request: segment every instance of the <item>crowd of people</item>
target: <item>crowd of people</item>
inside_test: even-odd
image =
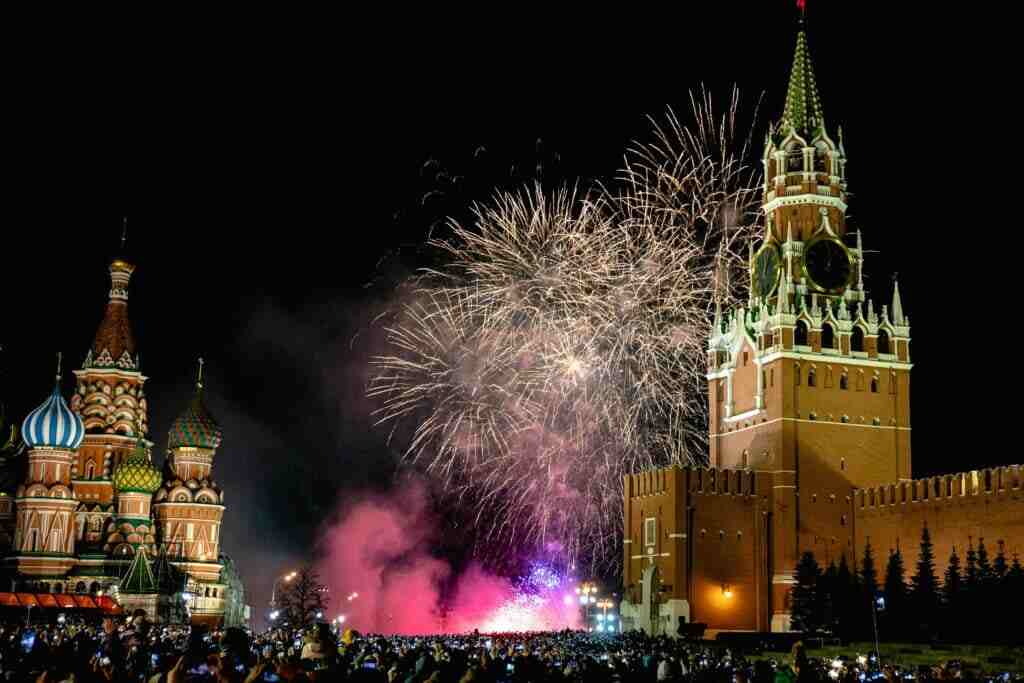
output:
[[[799,642],[788,656],[779,659],[751,658],[725,648],[665,637],[653,638],[640,633],[599,634],[571,631],[553,633],[483,634],[414,637],[361,635],[349,630],[340,634],[326,623],[299,630],[277,628],[255,635],[238,628],[210,631],[199,627],[163,626],[151,623],[142,613],[94,624],[63,622],[47,626],[8,625],[0,628],[0,681],[206,683],[303,683],[307,681],[363,681],[370,683],[515,683],[558,681],[674,681],[746,683],[865,682],[894,683],[898,680],[1024,680],[1017,673],[986,674],[960,667],[955,660],[935,668],[904,668],[881,664],[871,655],[831,660],[809,658]]]

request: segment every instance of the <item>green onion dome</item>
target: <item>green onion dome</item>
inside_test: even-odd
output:
[[[215,449],[220,445],[222,434],[220,426],[206,407],[202,397],[201,386],[196,392],[194,399],[188,408],[174,420],[170,428],[168,440],[169,448],[190,447],[209,449]]]
[[[118,465],[113,474],[113,482],[115,489],[119,492],[138,492],[152,495],[162,485],[162,476],[160,472],[150,461],[143,442],[140,440],[135,450],[131,456]]]

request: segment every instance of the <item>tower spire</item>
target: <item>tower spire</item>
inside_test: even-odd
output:
[[[904,317],[898,283],[898,278],[894,276],[894,289],[892,303],[892,323],[895,325],[900,326],[904,325]]]
[[[122,233],[120,247],[120,251],[123,256],[126,244],[127,234],[127,217],[123,215],[122,220]]]
[[[863,275],[863,265],[864,255],[861,232],[858,227],[857,234],[857,258],[858,280],[858,290],[863,292],[864,288]]]
[[[62,377],[62,352],[58,351],[57,354],[56,380],[58,385]]]
[[[196,385],[197,391],[201,391],[203,387],[203,371],[204,361],[202,357],[198,357],[198,368]]]
[[[801,10],[801,15],[793,66],[790,77],[782,123],[783,133],[791,129],[809,140],[818,130],[824,128],[824,119],[810,55],[807,45],[804,17],[805,2],[798,2],[798,6]]]

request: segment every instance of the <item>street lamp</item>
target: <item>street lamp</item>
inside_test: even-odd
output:
[[[297,574],[296,570],[289,573],[289,574],[278,577],[275,581],[272,588],[272,595],[270,603],[271,608],[277,608],[276,593],[279,583],[283,581],[287,583],[294,579]]]

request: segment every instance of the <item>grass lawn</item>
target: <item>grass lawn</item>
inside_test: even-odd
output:
[[[881,643],[880,648],[882,664],[895,664],[903,666],[934,665],[942,664],[951,659],[960,659],[967,668],[984,671],[1007,671],[1024,673],[1024,648],[1008,646],[980,645],[949,645],[934,650],[928,645],[889,643]],[[841,655],[853,659],[859,654],[868,654],[874,651],[874,643],[851,643],[846,646],[830,646],[822,648],[808,649],[808,656],[833,658]],[[789,652],[765,652],[761,658],[766,659],[788,660]]]

